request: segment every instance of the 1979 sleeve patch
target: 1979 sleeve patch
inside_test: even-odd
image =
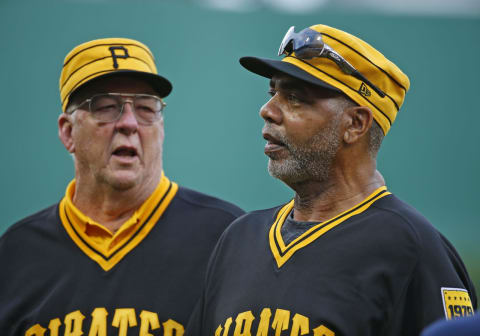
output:
[[[450,288],[442,287],[441,292],[444,308],[446,319],[451,319],[459,317],[469,316],[474,314],[473,309],[472,303],[467,290],[459,288]]]

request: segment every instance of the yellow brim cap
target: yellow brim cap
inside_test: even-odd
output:
[[[158,74],[153,55],[148,47],[142,43],[135,40],[123,38],[105,38],[91,41],[81,44],[68,53],[65,59],[59,82],[62,110],[65,111],[72,94],[80,88],[95,79],[123,74],[144,79],[149,82],[162,98],[167,96],[172,91],[172,84],[166,79]]]

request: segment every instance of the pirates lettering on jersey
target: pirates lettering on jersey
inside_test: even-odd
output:
[[[184,332],[184,326],[170,318],[160,324],[158,313],[143,310],[139,313],[133,308],[118,308],[111,314],[103,307],[97,307],[91,313],[89,317],[78,310],[68,313],[63,319],[55,318],[51,320],[46,328],[38,324],[33,325],[25,332],[25,336],[79,336],[84,335],[107,336],[114,336],[106,333],[108,324],[118,329],[117,336],[124,336],[131,335],[132,330],[137,332],[139,336],[153,336],[150,332],[155,331],[155,335],[172,336],[182,336]]]
[[[288,310],[278,308],[274,310],[274,314],[272,314],[273,309],[269,308],[263,308],[258,318],[249,310],[238,314],[235,318],[231,317],[227,318],[223,325],[219,325],[216,330],[214,336],[252,336],[250,335],[262,336],[273,335],[278,336],[282,335],[299,336],[303,335],[324,336],[335,336],[335,332],[322,324],[312,326],[308,317],[297,313],[294,314]]]

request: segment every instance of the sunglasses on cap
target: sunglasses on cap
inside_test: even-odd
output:
[[[317,57],[322,57],[327,58],[335,62],[338,66],[345,74],[353,76],[369,85],[373,90],[382,97],[385,97],[385,93],[372,83],[358,71],[344,58],[331,47],[323,41],[322,34],[314,30],[307,28],[295,34],[294,26],[291,26],[285,35],[282,41],[278,52],[278,56],[284,54],[289,57],[292,52],[295,52],[295,57],[305,61]]]

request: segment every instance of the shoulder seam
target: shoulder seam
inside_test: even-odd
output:
[[[0,240],[2,240],[8,235],[22,228],[26,225],[34,221],[44,217],[48,215],[48,210],[52,208],[53,207],[58,207],[58,203],[55,203],[45,208],[18,221],[9,226],[0,237]]]
[[[233,212],[218,205],[213,204],[204,204],[200,202],[196,202],[185,197],[180,193],[177,193],[176,197],[177,196],[180,198],[184,201],[194,205],[200,206],[205,208],[216,209],[228,214],[234,217],[235,218],[237,218],[241,216],[245,213],[245,211],[232,203],[229,202],[209,195],[203,194],[206,196],[219,201],[238,208],[238,209],[242,211],[242,213],[238,214],[238,215]]]
[[[393,214],[402,219],[411,229],[413,231],[418,242],[420,245],[422,242],[422,240],[414,225],[411,223],[412,222],[400,213],[394,210],[378,206],[378,203],[377,205],[375,201],[372,205],[374,207],[378,209],[379,210]]]

